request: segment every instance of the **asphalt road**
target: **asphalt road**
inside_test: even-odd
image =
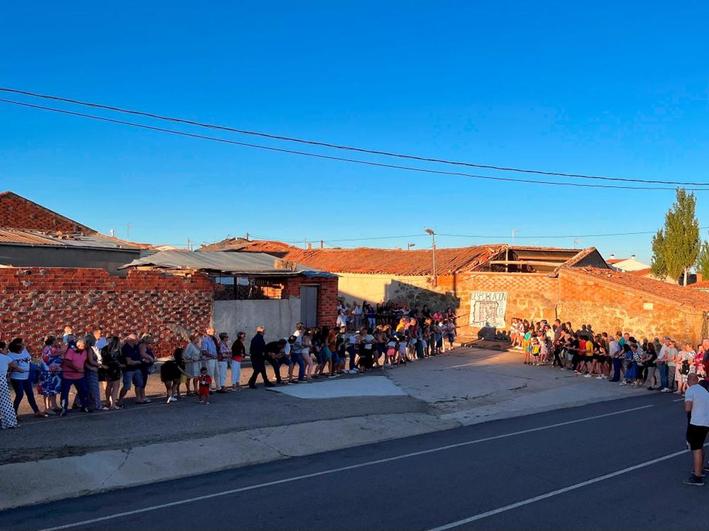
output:
[[[64,526],[71,529],[139,528],[146,529],[437,529],[707,529],[705,508],[709,494],[706,489],[682,485],[690,469],[690,457],[683,440],[686,419],[676,395],[649,395],[489,423],[415,437],[255,466],[0,513],[0,529],[44,529]]]

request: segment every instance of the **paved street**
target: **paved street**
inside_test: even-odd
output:
[[[61,527],[83,529],[127,528],[170,529],[204,528],[293,529],[431,529],[449,525],[466,529],[607,529],[627,528],[706,529],[706,523],[697,509],[705,505],[708,493],[704,489],[682,485],[689,469],[689,454],[683,451],[683,431],[686,420],[676,396],[648,395],[481,424],[393,441],[266,464],[5,512],[0,515],[0,529],[41,529]]]

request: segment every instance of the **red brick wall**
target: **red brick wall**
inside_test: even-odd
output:
[[[300,285],[316,285],[319,287],[317,312],[318,316],[318,326],[335,326],[337,317],[338,277],[320,277],[307,278],[301,277],[288,277],[286,283],[285,287],[282,292],[282,298],[287,298],[291,296],[300,297]]]
[[[152,333],[157,342],[156,349],[160,355],[170,355],[176,346],[182,346],[184,342],[179,332],[206,328],[211,320],[213,289],[213,283],[204,275],[181,276],[167,275],[159,272],[131,270],[126,278],[111,276],[103,269],[67,268],[0,268],[0,333],[4,341],[16,336],[23,337],[34,352],[40,349],[45,335],[62,333],[65,325],[72,325],[76,334],[91,330],[94,325],[101,325],[107,334],[115,334],[123,337],[129,333]]]
[[[90,233],[94,231],[78,223],[74,222],[36,204],[11,192],[0,194],[0,226],[5,227],[53,232],[59,231],[67,233]]]
[[[527,273],[473,273],[458,274],[455,279],[456,293],[460,300],[460,306],[457,312],[459,316],[458,323],[459,333],[463,335],[470,335],[477,332],[477,328],[471,328],[469,324],[471,305],[471,292],[478,291],[508,292],[505,319],[508,327],[512,318],[517,317],[525,319],[539,320],[543,319],[552,320],[556,319],[556,307],[559,296],[558,279],[541,274]]]
[[[620,330],[630,333],[638,338],[668,335],[680,341],[690,341],[695,345],[701,340],[703,321],[703,312],[701,308],[695,308],[597,278],[574,270],[562,269],[559,275],[561,297],[559,307],[559,318],[565,321],[571,321],[574,326],[578,327],[582,324],[591,323],[594,329],[611,333]]]

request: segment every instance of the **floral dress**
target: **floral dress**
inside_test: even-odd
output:
[[[40,377],[38,388],[39,393],[44,396],[54,396],[60,394],[61,389],[62,359],[61,353],[54,347],[45,346],[42,352],[42,361]]]

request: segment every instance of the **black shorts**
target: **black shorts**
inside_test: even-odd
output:
[[[703,426],[698,426],[689,424],[687,428],[686,438],[688,446],[692,450],[698,450],[702,449],[709,431],[709,427]]]

